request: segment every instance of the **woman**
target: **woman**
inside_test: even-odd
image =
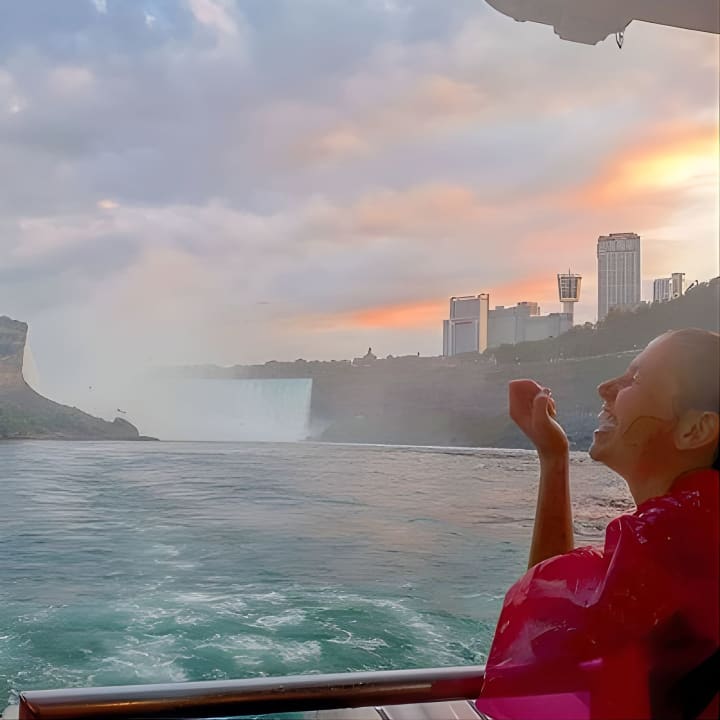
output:
[[[494,717],[596,717],[600,718],[671,717],[718,717],[717,680],[719,554],[718,515],[720,408],[720,334],[690,328],[665,334],[652,341],[621,376],[598,386],[603,405],[589,455],[624,477],[637,506],[636,512],[613,520],[608,526],[603,549],[574,548],[569,483],[568,439],[556,420],[552,392],[527,379],[510,383],[510,416],[536,446],[540,461],[540,483],[528,573],[508,591],[489,656],[486,681],[477,707]]]

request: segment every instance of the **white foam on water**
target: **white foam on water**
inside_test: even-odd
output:
[[[388,643],[381,638],[363,638],[355,637],[351,632],[339,629],[347,634],[345,638],[330,638],[327,642],[335,644],[344,645],[368,651],[372,651],[385,647],[389,647]]]
[[[140,637],[128,636],[123,644],[111,655],[102,659],[100,663],[101,671],[140,682],[182,682],[188,680],[185,671],[175,663],[180,659],[188,659],[177,646],[178,637],[167,635],[155,637],[146,636]],[[100,674],[100,670],[92,676]]]
[[[321,656],[322,652],[321,644],[316,640],[301,642],[295,642],[283,645],[278,649],[281,657],[287,662],[305,662],[309,660],[317,659]]]
[[[245,665],[249,663],[258,664],[264,663],[270,658],[279,658],[288,663],[295,663],[318,659],[322,653],[321,643],[316,640],[299,641],[291,640],[282,640],[281,638],[249,634],[216,634],[195,646],[200,649],[209,649],[220,650],[231,654],[236,662]]]
[[[168,557],[177,557],[181,552],[176,546],[162,543],[156,543],[146,549],[145,553],[150,555],[154,554]]]
[[[298,625],[305,621],[306,617],[306,613],[302,610],[298,609],[291,609],[279,615],[262,616],[257,619],[252,625],[269,629],[274,631],[284,626],[291,625]]]

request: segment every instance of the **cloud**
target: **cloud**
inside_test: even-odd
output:
[[[343,330],[350,328],[373,330],[415,330],[439,328],[448,315],[448,298],[444,296],[407,303],[380,305],[342,313],[316,316],[306,316],[300,319],[302,325],[312,331],[325,332]],[[498,284],[486,283],[480,288],[469,288],[467,294],[488,293],[490,297],[491,309],[498,305],[510,306],[526,300],[540,302],[542,312],[557,311],[558,298],[554,275],[540,273],[534,275]]]
[[[324,330],[354,328],[379,329],[425,329],[439,324],[445,316],[446,311],[444,307],[447,303],[439,299],[395,305],[372,307],[328,317],[310,318],[304,319],[304,323],[317,329]]]
[[[452,237],[462,233],[481,233],[483,224],[494,214],[492,208],[485,205],[472,188],[460,185],[439,184],[407,188],[403,191],[387,190],[374,192],[358,200],[347,212],[348,224],[353,232],[367,236],[411,236],[416,238],[429,236],[436,239]]]
[[[190,10],[197,21],[203,25],[213,29],[222,35],[233,37],[237,36],[239,32],[239,28],[230,8],[231,4],[223,2],[220,0],[187,0]]]
[[[311,162],[338,161],[368,152],[378,152],[388,144],[406,141],[459,123],[467,124],[480,117],[488,104],[479,89],[471,83],[459,81],[440,74],[430,74],[416,78],[404,78],[402,90],[379,100],[372,109],[359,112],[357,117],[338,126],[325,130],[318,135],[300,143],[297,152],[299,156]],[[412,87],[409,91],[404,86],[408,80]]]
[[[632,24],[621,53],[610,43],[592,49],[561,42],[542,27],[510,23],[475,0],[333,3],[319,0],[242,3],[217,0],[187,0],[183,3],[79,3],[56,14],[49,0],[26,0],[0,28],[0,309],[31,321],[38,365],[75,366],[132,364],[132,353],[155,362],[248,362],[280,357],[352,357],[372,345],[382,353],[439,352],[442,320],[450,295],[490,291],[492,305],[538,300],[546,311],[556,310],[555,273],[569,267],[585,276],[579,319],[594,319],[595,238],[602,233],[633,229],[643,235],[646,272],[686,271],[692,279],[717,273],[717,175],[710,166],[716,154],[718,38]]]
[[[94,77],[92,72],[88,68],[75,66],[63,66],[54,68],[50,71],[48,79],[48,84],[52,92],[61,95],[71,96],[91,90],[94,84]]]
[[[720,178],[720,149],[717,124],[705,121],[672,126],[651,128],[649,137],[638,138],[636,142],[623,149],[610,159],[600,176],[586,193],[584,199],[591,205],[611,205],[630,198],[663,191],[688,192],[701,186],[717,189]]]

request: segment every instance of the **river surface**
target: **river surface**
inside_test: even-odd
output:
[[[299,444],[0,442],[0,708],[15,700],[20,689],[233,678],[285,674],[460,665],[484,662],[505,589],[524,571],[531,532],[538,469],[534,454],[527,451]],[[608,520],[632,506],[624,482],[580,453],[571,458],[578,544],[599,543]]]

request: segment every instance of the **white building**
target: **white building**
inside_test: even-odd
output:
[[[658,278],[653,280],[653,302],[664,302],[669,300],[671,296],[671,278]]]
[[[526,327],[530,318],[541,316],[538,302],[521,302],[512,307],[498,306],[489,312],[488,337],[488,343],[490,347],[498,347],[504,344],[516,344],[526,339]]]
[[[653,281],[653,302],[665,302],[679,297],[684,294],[685,284],[685,273],[672,273],[671,277],[665,278],[658,278]]]
[[[604,319],[612,308],[633,309],[641,303],[641,258],[640,237],[635,233],[614,233],[609,235],[599,237],[597,243],[598,277],[598,320]]]
[[[551,313],[547,315],[541,315],[539,304],[535,302],[521,302],[511,307],[498,306],[489,312],[488,335],[488,347],[498,347],[504,344],[516,344],[521,342],[539,340],[555,337],[569,330],[573,324],[572,313]]]
[[[450,297],[450,310],[449,319],[443,321],[443,355],[447,357],[469,352],[484,352],[488,345],[488,326],[489,294],[484,293],[474,296]]]

